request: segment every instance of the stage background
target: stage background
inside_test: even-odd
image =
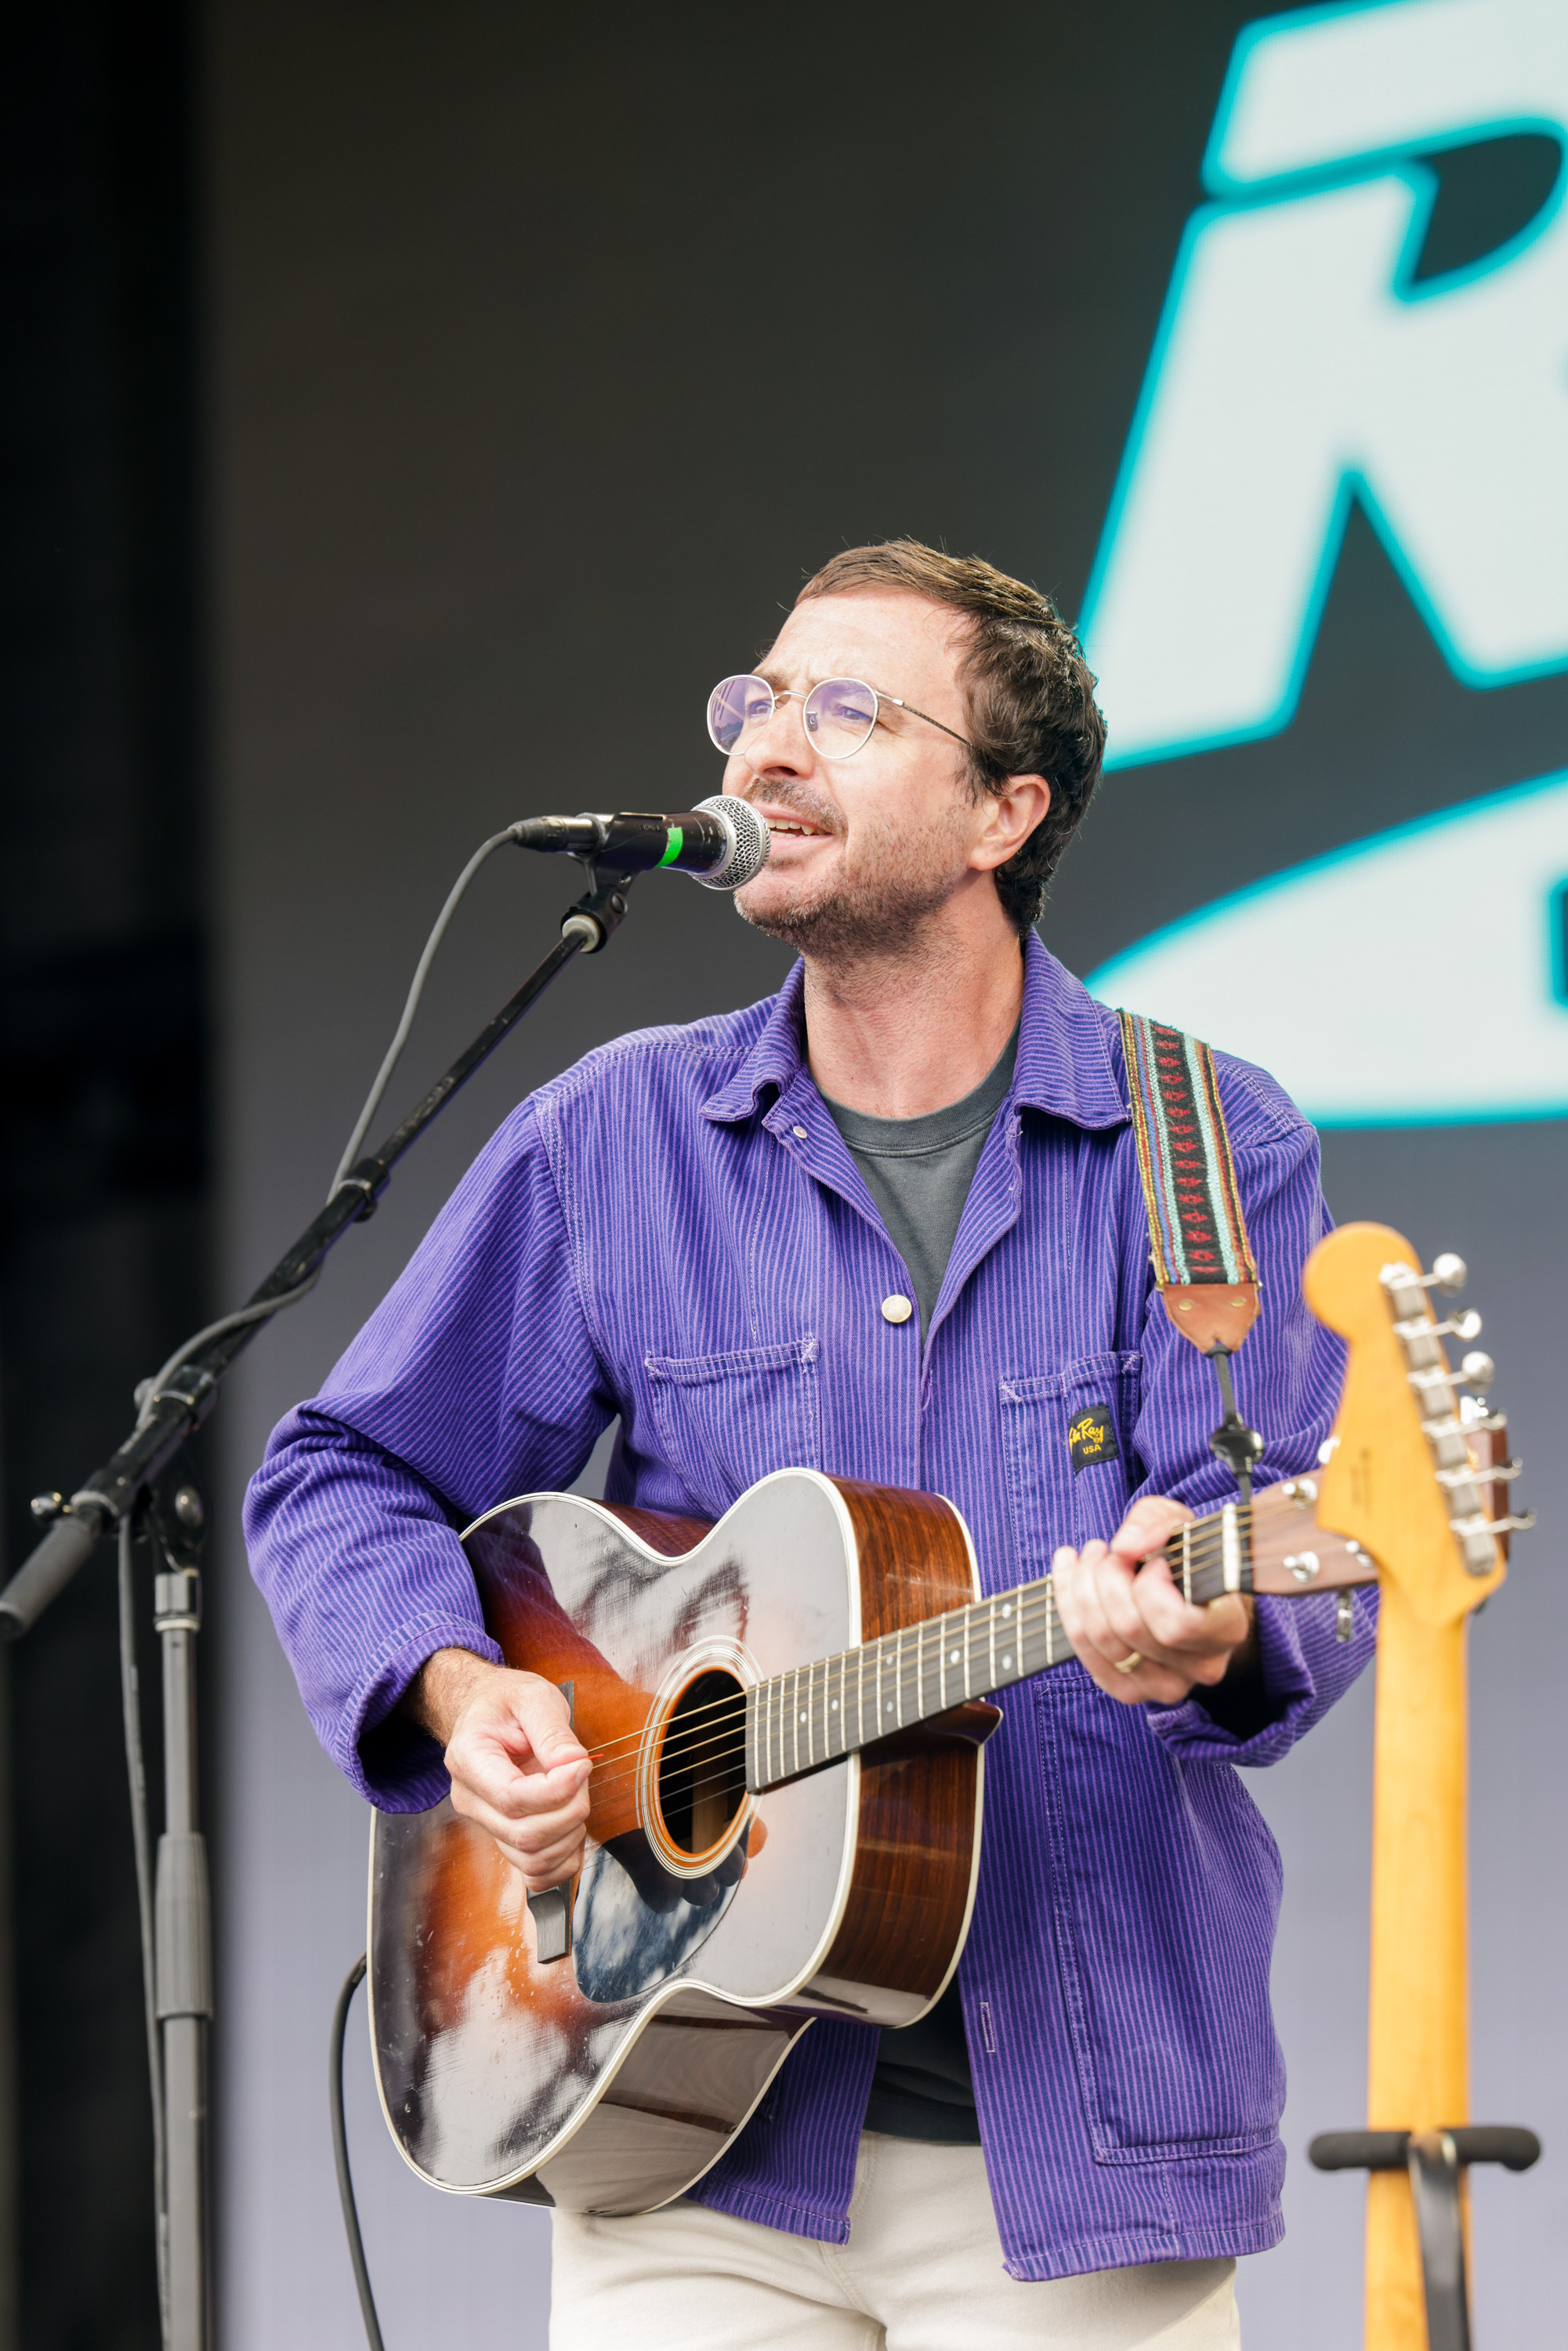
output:
[[[709,5],[579,16],[491,0],[212,0],[205,21],[207,423],[224,1297],[245,1292],[319,1204],[442,894],[476,841],[518,813],[589,805],[686,806],[718,782],[701,717],[707,685],[767,643],[801,578],[840,545],[904,531],[998,561],[1081,610],[1243,9],[1109,0],[1092,11],[981,0],[965,11],[798,6],[785,20]],[[223,1405],[223,1540],[210,1583],[223,1802],[213,1828],[222,1908],[219,2120],[225,2342],[235,2351],[347,2344],[358,2327],[333,2192],[321,2074],[332,1995],[362,1941],[367,1814],[318,1751],[238,1549],[237,1501],[275,1418],[318,1381],[403,1260],[477,1144],[527,1088],[619,1029],[747,1001],[776,985],[784,959],[718,900],[651,879],[609,956],[574,970],[419,1152],[308,1302],[260,1342]],[[1549,2157],[1527,2179],[1477,2175],[1477,2317],[1482,2341],[1546,2340],[1567,2286],[1560,2161],[1568,2084],[1556,1991],[1565,1919],[1556,1809],[1563,1778],[1560,1379],[1562,1126],[1551,1122],[1333,1133],[1324,1145],[1330,1205],[1466,1254],[1542,1527],[1474,1638],[1474,2113],[1541,2129]],[[1372,529],[1353,512],[1293,723],[1268,739],[1114,773],[1060,876],[1042,935],[1081,973],[1217,895],[1389,826],[1548,771],[1568,760],[1568,686],[1555,675],[1481,693],[1454,675]],[[1287,1894],[1274,1984],[1291,2075],[1286,2244],[1243,2267],[1249,2339],[1284,2351],[1356,2336],[1362,2193],[1306,2168],[1308,2137],[1360,2119],[1364,2093],[1370,1688],[1364,1687],[1282,1767],[1250,1782],[1284,1848]],[[533,2211],[438,2199],[401,2168],[375,2111],[359,2010],[351,2036],[351,2124],[370,2255],[390,2340],[545,2342],[549,2223]],[[539,955],[573,886],[566,868],[496,861],[479,881],[436,970],[397,1104],[466,1037]],[[1438,231],[1459,263],[1510,235],[1542,200],[1538,143],[1444,162]],[[1417,909],[1435,1006],[1488,987],[1488,910],[1460,896]],[[1173,626],[1196,624],[1179,576],[1168,582]]]
[[[133,1387],[206,1312],[211,1237],[197,525],[200,437],[194,287],[195,124],[186,0],[59,0],[9,21],[0,98],[0,313],[5,324],[0,440],[0,1366],[3,1382],[0,1539],[8,1574],[37,1540],[29,1496],[76,1483],[125,1433]],[[0,1670],[0,2351],[152,2351],[157,2338],[146,2042],[120,1704],[113,1550],[109,1545]],[[156,1782],[158,1667],[149,1604],[140,1649]]]

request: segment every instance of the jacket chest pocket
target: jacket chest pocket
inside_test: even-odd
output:
[[[820,1468],[819,1344],[813,1336],[775,1345],[695,1358],[644,1358],[653,1413],[668,1463],[701,1507],[716,1518],[757,1480],[782,1468]]]
[[[1128,1494],[1141,1479],[1141,1467],[1132,1460],[1131,1439],[1137,1412],[1141,1358],[1135,1353],[1109,1353],[1083,1358],[1054,1373],[1004,1376],[999,1384],[1005,1473],[1016,1556],[1022,1577],[1047,1572],[1053,1551],[1063,1543],[1078,1547],[1094,1536],[1108,1539],[1117,1529]]]

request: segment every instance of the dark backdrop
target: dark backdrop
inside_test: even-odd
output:
[[[195,565],[194,154],[189,14],[180,0],[61,0],[12,19],[0,98],[0,286],[6,330],[0,412],[0,1311],[6,1572],[35,1539],[27,1498],[78,1480],[126,1432],[133,1383],[154,1368],[205,1306],[205,1048]],[[149,2105],[117,1664],[112,1562],[107,1548],[27,1642],[2,1661],[11,1689],[5,1761],[19,2066],[12,2075],[9,1980],[0,2000],[0,2342],[48,2351],[147,2351],[156,2342]]]

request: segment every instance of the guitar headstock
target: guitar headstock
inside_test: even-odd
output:
[[[1407,1242],[1390,1228],[1352,1223],[1326,1238],[1309,1258],[1302,1282],[1307,1303],[1320,1321],[1346,1339],[1350,1352],[1344,1390],[1319,1483],[1318,1521],[1365,1549],[1417,1614],[1434,1623],[1447,1622],[1475,1609],[1505,1578],[1506,1535],[1534,1521],[1500,1513],[1496,1504],[1520,1466],[1494,1458],[1501,1420],[1460,1390],[1489,1386],[1494,1370],[1488,1356],[1469,1353],[1457,1368],[1448,1362],[1445,1338],[1473,1339],[1480,1330],[1478,1314],[1435,1316],[1429,1292],[1459,1290],[1467,1277],[1461,1259],[1440,1256],[1426,1274]]]

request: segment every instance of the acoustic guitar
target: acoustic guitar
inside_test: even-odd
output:
[[[821,2015],[900,2028],[925,2014],[952,1979],[967,1934],[980,1855],[984,1742],[1001,1718],[988,1697],[1071,1657],[1048,1576],[983,1599],[969,1533],[944,1499],[786,1468],[751,1488],[716,1525],[549,1494],[503,1503],[464,1535],[489,1629],[507,1660],[562,1685],[593,1768],[586,1864],[573,1887],[532,1899],[490,1838],[442,1802],[422,1814],[376,1816],[371,1840],[370,1977],[374,2065],[388,2126],[411,2168],[434,2186],[610,2215],[649,2210],[692,2187],[741,2130],[796,2040]],[[1321,1504],[1319,1479],[1299,1476],[1181,1528],[1166,1550],[1174,1576],[1195,1604],[1234,1592],[1301,1596],[1375,1581],[1370,1539]],[[1329,1463],[1331,1490],[1376,1489],[1386,1381],[1409,1395],[1398,1341],[1379,1353],[1358,1343]],[[1464,1476],[1424,1469],[1433,1505],[1484,1517],[1491,1489],[1462,1447]],[[1350,1227],[1324,1244],[1316,1262],[1365,1248]],[[1398,1541],[1408,1479],[1377,1535]],[[1370,1296],[1390,1321],[1374,1270]]]

